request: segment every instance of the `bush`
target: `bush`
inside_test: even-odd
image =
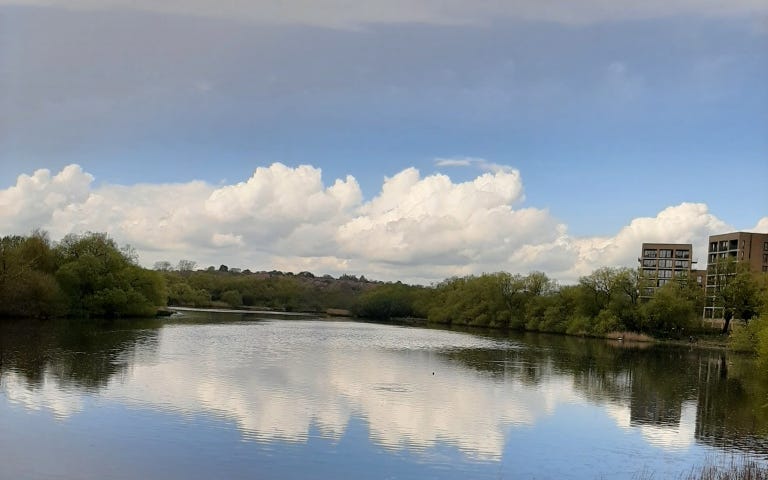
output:
[[[608,310],[602,310],[595,319],[590,333],[598,335],[603,335],[607,333],[621,329],[621,324],[617,316]]]
[[[243,305],[243,298],[239,291],[233,290],[228,290],[224,292],[220,296],[221,301],[225,303],[231,307],[239,307]]]
[[[576,315],[568,320],[566,329],[566,333],[573,335],[588,335],[590,328],[590,322],[589,318],[583,315]]]

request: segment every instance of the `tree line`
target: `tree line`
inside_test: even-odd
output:
[[[60,316],[97,317],[125,317],[152,316],[157,313],[157,307],[166,303],[165,279],[159,273],[139,267],[136,253],[129,247],[120,248],[116,242],[103,233],[69,234],[54,245],[45,231],[36,231],[28,236],[5,236],[0,239],[0,316],[11,317],[39,317],[43,318]]]
[[[356,303],[356,314],[378,319],[413,316],[426,318],[430,323],[598,336],[611,332],[627,331],[644,333],[659,338],[687,338],[702,331],[702,314],[706,300],[704,288],[685,277],[678,277],[658,288],[650,298],[642,299],[639,294],[647,287],[648,281],[637,269],[602,267],[580,278],[576,285],[559,285],[540,271],[525,275],[502,272],[449,278],[430,288],[387,284],[363,293]],[[722,281],[710,300],[723,311],[725,318],[724,332],[729,331],[730,319],[739,319],[733,329],[735,338],[746,338],[740,349],[754,351],[759,338],[765,338],[765,349],[768,356],[768,329],[762,328],[763,323],[768,324],[768,275],[750,272],[744,264],[729,263],[717,266]]]
[[[697,330],[704,304],[704,293],[701,288],[682,278],[659,288],[649,301],[641,302],[639,296],[644,279],[635,269],[602,267],[583,277],[574,285],[560,285],[543,273],[535,272],[525,275],[504,272],[449,278],[430,288],[422,289],[407,289],[390,286],[377,289],[360,297],[358,309],[379,318],[389,315],[389,310],[427,318],[430,323],[587,335],[603,335],[609,332],[622,331],[640,332],[668,337]]]
[[[186,269],[162,270],[167,286],[169,306],[247,308],[293,312],[323,312],[329,309],[352,310],[359,296],[364,292],[379,286],[380,282],[370,282],[363,277],[359,278],[351,275],[343,275],[337,279],[328,275],[319,277],[309,272],[298,273],[273,271],[269,272],[251,272],[247,270],[231,269],[223,265],[217,269],[213,267],[195,271]]]
[[[374,320],[411,317],[437,324],[601,336],[610,332],[631,331],[666,338],[684,338],[699,331],[705,299],[703,288],[682,276],[657,289],[651,298],[643,301],[638,294],[646,288],[646,279],[636,269],[604,267],[580,278],[575,285],[560,285],[541,271],[525,275],[503,272],[454,277],[428,287],[394,283],[375,282],[348,274],[337,278],[309,273],[255,272],[222,266],[196,270],[194,261],[182,260],[175,269],[169,262],[157,262],[154,271],[140,267],[135,252],[129,247],[121,248],[104,233],[71,234],[54,244],[44,232],[37,231],[28,236],[8,236],[0,238],[0,316],[40,317],[69,316],[129,317],[155,315],[158,306],[257,308],[287,311],[321,312],[331,309]],[[763,347],[768,354],[768,286],[768,275],[750,273],[743,264],[725,263],[716,267],[721,280],[715,299],[729,322],[731,318],[743,319],[734,330],[734,343],[739,349],[753,351]]]

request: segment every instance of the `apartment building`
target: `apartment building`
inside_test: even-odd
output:
[[[643,280],[641,284],[640,295],[640,300],[646,300],[653,296],[656,289],[673,280],[684,276],[688,279],[692,279],[692,266],[695,262],[692,257],[692,244],[656,243],[643,243],[639,261]]]
[[[747,232],[734,232],[725,234],[710,236],[709,241],[707,261],[706,304],[704,311],[704,319],[718,319],[723,318],[723,309],[716,306],[716,294],[719,288],[722,274],[718,275],[718,261],[728,258],[747,264],[751,272],[768,272],[768,234],[763,234]]]

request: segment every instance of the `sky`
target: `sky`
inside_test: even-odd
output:
[[[200,265],[354,275],[429,284],[451,276],[497,271],[542,271],[569,283],[601,266],[635,266],[642,241],[691,242],[702,266],[707,235],[737,230],[768,232],[768,6],[764,0],[650,0],[646,1],[566,0],[412,0],[156,1],[143,0],[0,0],[0,234],[25,234],[42,227],[55,239],[72,232],[101,231],[135,247],[143,265],[189,258]]]

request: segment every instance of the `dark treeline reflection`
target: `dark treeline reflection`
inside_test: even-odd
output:
[[[39,387],[48,375],[56,379],[58,388],[70,387],[90,391],[95,391],[105,387],[113,376],[123,374],[133,361],[134,354],[140,350],[144,356],[156,350],[160,322],[154,319],[137,321],[74,320],[63,319],[40,321],[26,319],[22,321],[0,320],[0,379],[5,373],[13,372],[25,379],[31,388]]]
[[[646,344],[635,344],[542,334],[512,334],[511,339],[520,342],[522,348],[509,349],[453,350],[443,353],[451,360],[498,378],[513,378],[534,387],[554,375],[571,376],[575,390],[594,403],[617,402],[630,405],[631,414],[630,421],[633,426],[648,425],[664,427],[678,427],[685,402],[696,405],[696,439],[703,443],[719,447],[733,447],[768,454],[768,379],[755,360],[746,356],[728,354],[720,350]]]

